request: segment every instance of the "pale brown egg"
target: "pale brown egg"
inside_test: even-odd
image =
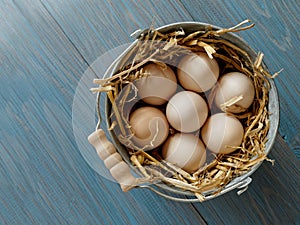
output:
[[[244,129],[241,123],[238,119],[233,116],[229,115],[225,113],[217,113],[208,118],[208,119],[204,125],[201,130],[201,136],[204,143],[209,150],[215,153],[227,154],[235,151],[237,147],[241,145],[244,133]]]
[[[174,95],[169,101],[166,108],[166,115],[169,122],[172,127],[179,131],[184,132],[193,132],[199,129],[205,122],[207,118],[208,114],[208,108],[206,103],[204,99],[198,94],[194,92],[188,91],[182,91]]]
[[[194,53],[186,56],[181,60],[178,66],[177,71],[178,79],[180,84],[187,90],[198,92],[203,92],[208,90],[212,88],[217,81],[219,76],[219,67],[217,61],[208,57],[207,53],[202,53],[194,54]]]
[[[175,92],[177,88],[177,80],[175,74],[171,68],[167,65],[163,66],[153,63],[147,65],[143,68],[146,76],[138,79],[134,82],[137,87],[138,91],[138,96],[145,102],[152,105],[160,105],[166,103],[169,99]]]
[[[135,110],[131,115],[129,121],[130,126],[132,131],[134,135],[132,138],[132,140],[137,147],[136,149],[150,150],[155,148],[162,144],[166,139],[168,135],[169,131],[169,125],[165,116],[163,112],[156,108],[147,106],[146,107],[142,107]]]
[[[174,135],[169,137],[163,146],[162,151],[162,155],[165,160],[176,165],[186,171],[190,173],[194,172],[198,169],[205,163],[206,159],[206,152],[205,147],[201,140],[197,137],[192,134],[181,133],[177,133]]]
[[[254,86],[251,79],[245,75],[239,72],[231,72],[223,75],[220,79],[218,83],[215,95],[215,103],[221,110],[230,112],[235,113],[239,113],[245,111],[253,103],[255,92]],[[233,102],[236,97],[241,99],[236,101],[231,104],[227,101],[233,100]],[[224,104],[227,103],[226,109]]]

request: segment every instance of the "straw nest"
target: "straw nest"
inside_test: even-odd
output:
[[[129,142],[132,135],[129,124],[122,112],[123,106],[116,102],[119,92],[127,85],[132,84],[133,81],[145,75],[143,72],[143,66],[149,62],[163,64],[167,61],[172,60],[188,51],[199,52],[206,52],[210,58],[214,58],[221,64],[223,71],[232,70],[242,72],[252,79],[256,91],[254,102],[250,108],[243,113],[233,115],[242,122],[245,131],[242,143],[235,151],[229,154],[216,154],[213,158],[197,171],[191,174],[162,159],[157,149],[145,152],[143,149],[135,150],[128,148],[127,149],[131,162],[141,173],[144,177],[141,181],[150,184],[160,181],[177,188],[181,190],[192,192],[201,202],[204,198],[205,192],[209,191],[212,195],[217,194],[233,179],[246,173],[255,165],[264,160],[274,161],[268,159],[265,152],[265,146],[267,141],[267,134],[269,129],[268,94],[270,86],[268,80],[275,77],[278,73],[272,75],[266,70],[262,64],[263,54],[259,53],[254,61],[247,52],[229,41],[222,38],[223,34],[249,29],[255,26],[247,20],[231,28],[215,30],[208,26],[205,30],[201,30],[188,34],[182,29],[177,30],[170,33],[161,33],[155,29],[151,28],[138,37],[138,42],[126,56],[128,61],[113,76],[103,79],[95,79],[94,83],[99,85],[99,87],[90,89],[94,92],[106,92],[112,107],[112,115],[111,130],[118,128],[121,132],[120,138],[127,138]],[[228,104],[234,104],[236,99],[232,99]],[[226,104],[224,108],[226,111]]]

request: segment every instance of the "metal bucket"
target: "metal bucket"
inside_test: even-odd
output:
[[[272,147],[276,136],[279,123],[279,104],[277,92],[274,81],[269,79],[270,86],[269,95],[268,110],[270,113],[269,119],[270,123],[269,131],[267,135],[268,140],[265,147],[265,153],[268,154]],[[240,194],[247,189],[248,185],[253,180],[249,177],[258,169],[262,162],[260,162],[252,167],[248,172],[241,176],[234,179],[223,188],[217,195],[213,194],[214,190],[211,190],[204,193],[204,200],[212,199],[234,189],[239,189],[238,194]],[[200,200],[192,197],[187,198],[185,196],[195,196],[195,194],[189,191],[182,190],[178,188],[167,185],[163,183],[156,183],[149,186],[142,186],[152,190],[160,195],[173,200],[187,202],[195,202]],[[208,24],[197,22],[182,22],[178,23],[175,23],[160,27],[155,29],[162,33],[169,33],[183,29],[186,33],[190,33],[201,30],[206,31],[208,27],[214,30],[220,30],[221,28]],[[222,38],[237,46],[247,52],[253,62],[257,57],[257,53],[243,40],[238,36],[232,33],[222,34]],[[117,150],[123,159],[138,176],[141,175],[138,169],[133,166],[129,158],[129,155],[126,149],[119,141],[112,129],[109,133]],[[138,40],[136,40],[115,60],[108,71],[107,76],[111,76],[117,72],[125,62],[127,58],[127,55],[138,42]],[[111,122],[110,117],[112,108],[109,99],[106,97],[106,107],[105,116],[108,128],[111,126]],[[184,196],[182,197],[173,197],[171,193],[182,195]]]

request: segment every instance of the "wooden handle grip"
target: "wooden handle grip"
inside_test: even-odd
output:
[[[106,138],[105,132],[101,129],[94,131],[88,138],[88,141],[93,145],[96,150],[98,155],[104,162],[105,166],[109,169],[112,176],[120,185],[122,190],[124,191],[128,191],[133,185],[136,181],[137,178],[136,178],[131,174],[129,166],[124,162],[121,156],[116,150],[116,149],[112,143]]]

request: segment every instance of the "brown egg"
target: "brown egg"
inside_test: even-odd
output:
[[[166,115],[169,122],[172,127],[179,131],[184,132],[193,132],[199,129],[205,122],[207,118],[208,114],[208,109],[207,105],[205,101],[199,94],[189,91],[183,91],[174,95],[169,101],[166,108]]]
[[[206,152],[205,147],[200,139],[192,134],[177,133],[174,135],[169,137],[163,146],[162,151],[162,155],[165,160],[176,165],[186,171],[190,173],[194,172],[198,169],[205,163],[206,159]]]
[[[133,135],[132,140],[135,144],[137,146],[137,150],[141,148],[144,150],[150,150],[157,147],[163,143],[166,139],[168,135],[169,131],[169,125],[165,116],[163,112],[156,108],[147,106],[139,108],[132,113],[130,117],[129,121]]]
[[[239,147],[241,145],[244,133],[244,129],[240,121],[236,118],[232,116],[225,113],[217,113],[208,118],[208,119],[202,128],[201,133],[202,139],[207,148],[211,151],[215,153],[227,154],[232,152],[236,150],[236,147]]]
[[[255,92],[254,86],[251,79],[245,75],[239,72],[231,72],[223,75],[220,79],[218,83],[215,95],[215,103],[221,110],[230,112],[235,113],[239,113],[244,111],[253,103]],[[223,103],[227,102],[235,97],[240,97],[238,96],[242,96],[241,100],[239,100],[233,104],[228,106],[225,109]]]
[[[203,92],[208,90],[214,86],[218,79],[219,75],[219,67],[217,61],[208,57],[207,53],[201,53],[197,54],[190,54],[184,57],[180,62],[178,66],[177,73],[180,84],[187,90],[198,92]]]
[[[149,104],[155,105],[159,105],[163,104],[168,101],[170,97],[174,94],[177,88],[177,80],[175,75],[172,69],[166,65],[167,66],[161,66],[152,62],[144,67],[144,72],[148,75],[135,81],[135,85],[137,86],[138,92],[139,97],[145,102]]]

